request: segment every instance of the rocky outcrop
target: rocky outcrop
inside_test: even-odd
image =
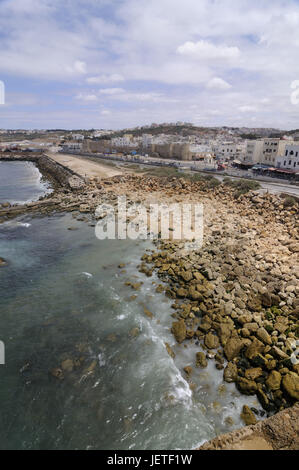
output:
[[[198,450],[299,450],[299,403],[292,408],[289,408],[263,421],[257,423],[218,437],[202,445]]]

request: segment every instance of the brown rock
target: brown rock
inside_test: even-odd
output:
[[[227,342],[224,347],[224,351],[226,358],[230,361],[239,355],[240,352],[244,345],[243,340],[236,338],[229,338]]]
[[[175,354],[170,345],[168,344],[170,343],[165,343],[165,346],[168,353],[170,357],[175,358]]]
[[[289,396],[296,400],[299,400],[299,376],[294,372],[290,372],[284,376],[282,382],[282,386]]]
[[[223,377],[224,381],[228,382],[229,383],[235,382],[237,380],[238,374],[237,365],[231,362],[229,362],[225,368],[224,370]]]
[[[180,321],[172,323],[172,328],[171,330],[175,338],[178,343],[182,343],[186,338],[186,327],[184,321],[185,320],[180,320]]]
[[[264,344],[260,341],[257,339],[255,337],[251,344],[247,347],[245,354],[246,358],[250,360],[251,360],[264,350]]]
[[[204,343],[207,347],[209,349],[217,349],[219,345],[219,340],[217,336],[210,332],[206,335],[205,336]]]
[[[245,376],[248,380],[252,380],[254,381],[258,378],[263,374],[262,368],[260,367],[255,368],[247,369],[245,372]]]
[[[259,328],[256,333],[257,337],[263,342],[266,344],[271,345],[272,345],[272,341],[271,337],[267,331],[266,332],[265,328]]]
[[[281,379],[281,375],[278,371],[272,370],[269,375],[266,381],[266,384],[269,390],[275,391],[280,389]]]
[[[205,368],[208,365],[207,360],[205,355],[206,354],[202,352],[198,352],[197,354],[196,352],[196,366],[199,367]]]
[[[257,423],[256,417],[255,416],[251,409],[246,405],[244,405],[243,408],[241,415],[242,420],[244,421],[245,425],[253,425]]]
[[[257,390],[257,386],[255,382],[253,380],[249,380],[245,378],[241,377],[239,377],[237,381],[237,388],[243,393],[249,395],[255,394]]]

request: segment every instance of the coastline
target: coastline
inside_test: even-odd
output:
[[[83,214],[94,214],[96,207],[103,202],[116,203],[116,195],[126,194],[129,201],[158,202],[202,202],[205,208],[205,240],[203,251],[191,257],[183,253],[183,243],[163,242],[159,250],[144,256],[140,266],[140,271],[147,275],[154,269],[169,286],[165,293],[174,300],[172,331],[179,344],[200,342],[206,351],[208,357],[196,356],[193,364],[186,364],[184,372],[192,390],[192,375],[205,368],[205,362],[215,360],[216,367],[224,370],[228,382],[235,382],[241,392],[250,395],[256,394],[265,411],[270,414],[291,406],[297,401],[298,368],[289,362],[293,341],[298,333],[298,288],[296,281],[295,260],[298,256],[298,226],[296,219],[298,208],[284,206],[283,199],[278,196],[249,193],[236,200],[231,189],[225,187],[209,188],[202,182],[192,182],[175,178],[143,177],[123,174],[105,178],[96,177],[85,181],[72,171],[44,156],[32,160],[25,155],[24,160],[34,161],[44,174],[54,178],[56,185],[54,192],[37,202],[24,205],[0,208],[0,223],[18,215],[34,212],[48,214],[54,211],[65,212],[78,210]],[[251,409],[247,414],[251,420],[255,417]],[[298,415],[298,406],[293,409]]]

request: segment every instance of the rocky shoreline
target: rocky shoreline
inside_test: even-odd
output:
[[[200,250],[186,251],[184,241],[157,240],[156,249],[144,254],[138,270],[150,277],[155,270],[162,282],[155,290],[173,299],[170,327],[176,341],[185,348],[190,344],[202,347],[194,356],[194,362],[186,365],[183,372],[192,390],[192,375],[201,373],[209,361],[214,361],[216,369],[223,370],[223,380],[229,383],[234,382],[241,393],[256,396],[264,411],[244,406],[240,413],[245,424],[253,425],[263,416],[270,416],[294,405],[299,401],[299,366],[297,358],[299,329],[298,268],[299,239],[298,232],[298,203],[289,205],[283,197],[266,193],[262,195],[254,191],[236,197],[233,189],[223,184],[212,187],[208,180],[198,181],[182,178],[124,175],[106,179],[95,178],[84,181],[43,155],[35,160],[41,171],[52,175],[56,182],[53,193],[36,202],[20,206],[0,205],[0,223],[13,217],[29,213],[47,214],[70,211],[80,220],[95,220],[95,209],[104,202],[117,206],[117,195],[126,195],[128,203],[141,202],[146,205],[152,202],[200,203],[204,204],[204,243]],[[172,348],[167,344],[167,352],[173,357]],[[298,405],[295,409],[298,416]]]

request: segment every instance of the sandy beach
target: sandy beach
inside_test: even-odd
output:
[[[77,156],[67,154],[55,153],[47,153],[46,155],[53,160],[62,165],[68,168],[84,178],[98,177],[103,178],[107,178],[117,176],[123,174],[121,170],[111,167],[107,165],[95,162],[89,161],[86,159],[81,158]]]

